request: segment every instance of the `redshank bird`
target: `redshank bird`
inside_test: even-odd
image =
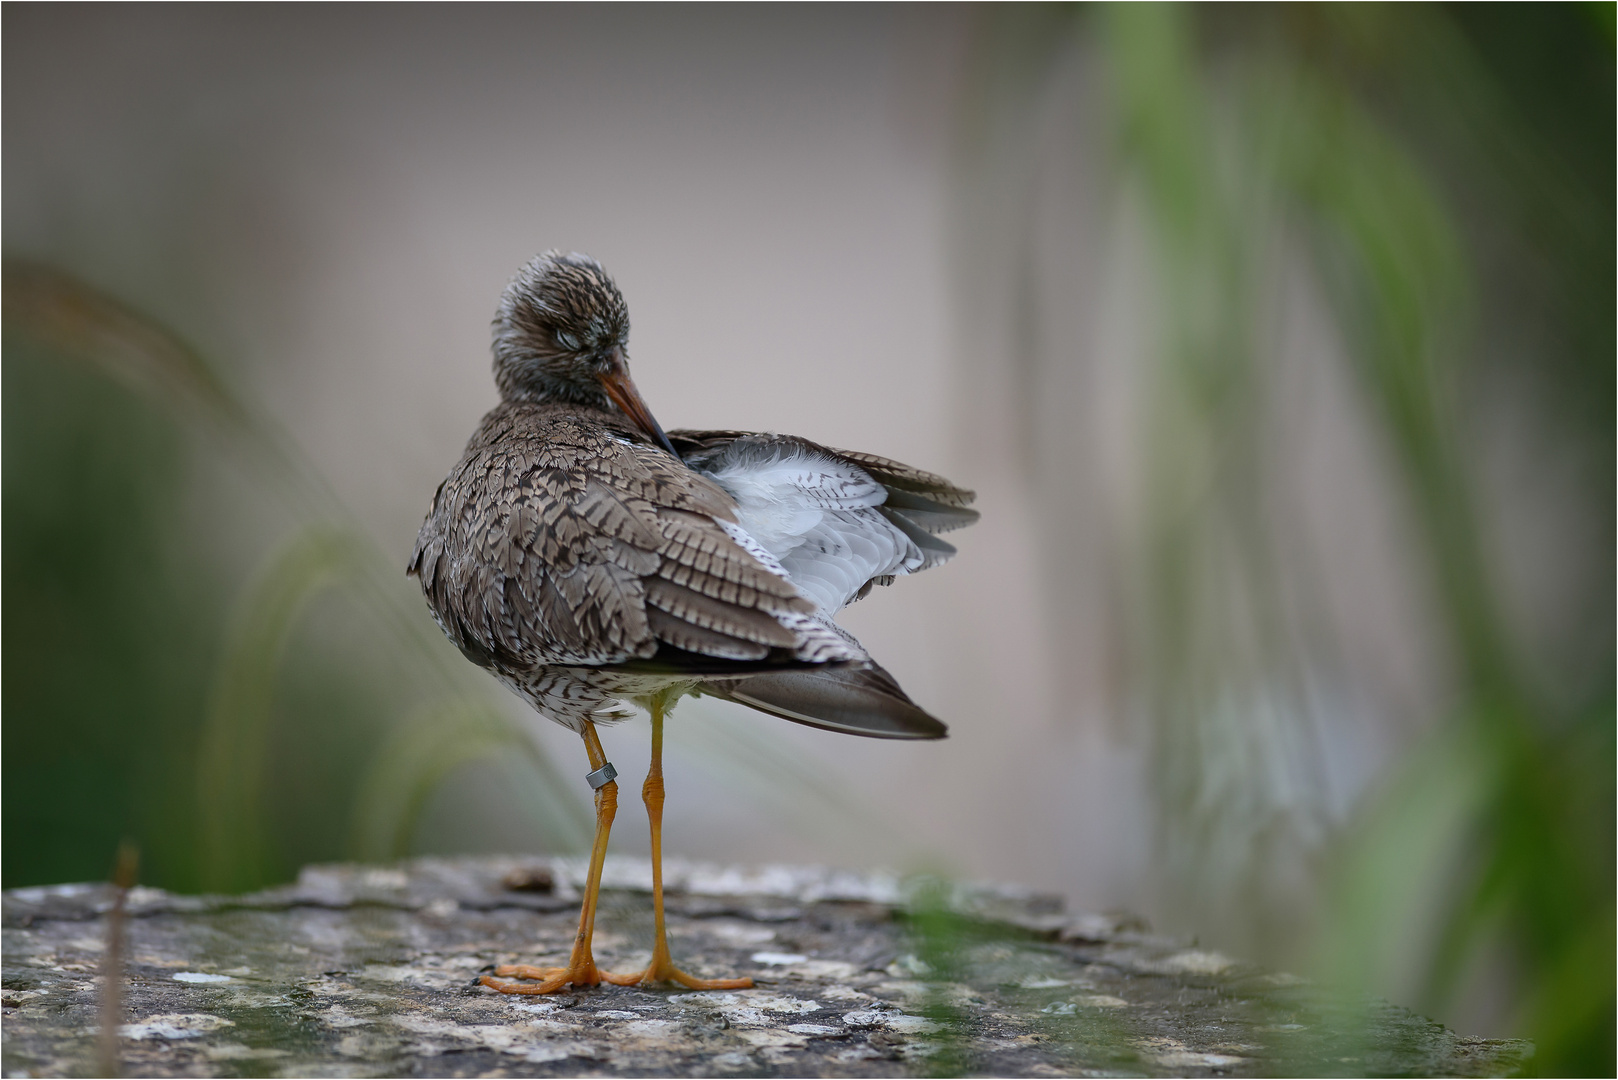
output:
[[[975,522],[972,493],[931,474],[874,455],[837,450],[796,437],[736,431],[662,431],[631,380],[626,362],[630,319],[620,291],[595,259],[551,250],[525,265],[506,288],[493,324],[494,377],[501,396],[435,495],[409,563],[436,621],[454,644],[542,714],[583,736],[598,818],[577,935],[566,967],[501,966],[480,981],[504,993],[541,994],[572,986],[674,981],[694,989],[745,988],[751,979],[697,979],[672,964],[665,933],[661,862],[663,720],[676,701],[686,694],[710,695],[817,728],[880,738],[936,739],[947,733],[831,617],[878,584],[937,565],[955,552],[935,534]],[[651,766],[641,792],[650,818],[655,942],[645,971],[614,975],[595,966],[591,943],[602,865],[616,806],[616,771],[604,755],[595,726],[633,716],[636,704],[651,714]]]

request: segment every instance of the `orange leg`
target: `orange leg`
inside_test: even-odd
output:
[[[566,986],[593,986],[605,981],[623,984],[626,977],[612,975],[597,968],[593,959],[591,942],[600,886],[600,879],[611,826],[615,816],[617,789],[616,781],[609,781],[596,791],[597,826],[578,929],[568,966],[560,968],[540,968],[527,965],[503,965],[495,969],[495,975],[537,981],[521,983],[501,982],[487,974],[479,978],[480,983],[503,993],[533,995],[556,992]],[[593,725],[587,721],[582,732],[592,770],[599,769],[607,762]]]
[[[603,976],[617,985],[643,984],[662,981],[674,981],[694,990],[745,989],[754,986],[751,978],[715,979],[698,979],[673,966],[667,942],[661,867],[661,827],[664,790],[661,762],[664,705],[659,699],[651,707],[652,741],[651,765],[643,787],[643,797],[650,821],[655,929],[655,943],[651,963],[642,973],[620,976]]]

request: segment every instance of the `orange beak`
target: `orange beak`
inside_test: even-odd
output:
[[[675,457],[679,456],[663,430],[652,415],[629,376],[621,351],[614,349],[614,364],[613,369],[598,376],[599,382],[617,407],[662,448]]]

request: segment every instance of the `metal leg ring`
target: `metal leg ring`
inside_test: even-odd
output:
[[[616,779],[617,771],[611,763],[607,762],[600,767],[586,774],[586,779],[592,788],[597,790]]]

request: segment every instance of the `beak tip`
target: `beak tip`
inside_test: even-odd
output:
[[[678,459],[679,455],[663,430],[645,404],[625,369],[620,367],[615,371],[600,377],[601,384],[614,404],[650,438],[662,449]]]

